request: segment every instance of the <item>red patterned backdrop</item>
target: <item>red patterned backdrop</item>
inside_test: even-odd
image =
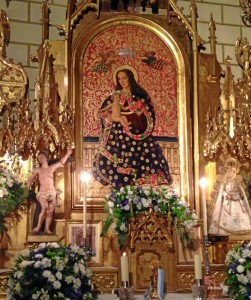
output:
[[[98,117],[98,111],[103,101],[115,90],[115,85],[113,80],[114,70],[122,65],[126,65],[136,70],[138,77],[138,82],[149,94],[155,110],[156,120],[154,135],[160,137],[178,137],[177,104],[177,96],[176,67],[173,55],[165,43],[155,34],[137,26],[127,25],[118,25],[110,28],[102,32],[93,39],[86,51],[83,60],[83,72],[84,76],[83,81],[84,137],[98,137],[100,134],[100,121]]]

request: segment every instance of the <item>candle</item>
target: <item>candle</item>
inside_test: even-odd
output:
[[[38,82],[36,82],[35,87],[35,99],[38,100],[40,99],[40,86]]]
[[[80,176],[80,178],[83,183],[83,198],[82,196],[83,204],[83,237],[84,243],[86,243],[87,233],[87,184],[90,179],[90,175],[89,173],[85,171]]]
[[[197,280],[202,279],[202,270],[201,257],[200,255],[196,253],[195,255],[194,253],[194,261],[195,275],[195,279]]]
[[[207,210],[206,193],[207,179],[203,177],[203,178],[200,179],[200,183],[202,196],[202,200],[203,214],[203,226],[204,236],[206,236],[208,235],[207,222]]]
[[[128,255],[127,257],[125,252],[124,252],[122,257],[121,255],[121,281],[123,282],[127,282],[125,281],[129,282],[129,278],[128,263]]]
[[[87,210],[86,195],[86,184],[84,181],[84,190],[83,205],[83,236],[84,242],[86,242],[87,232]]]

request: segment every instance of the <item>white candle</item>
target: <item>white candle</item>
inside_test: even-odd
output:
[[[85,171],[80,176],[80,178],[83,183],[83,198],[82,196],[83,204],[83,238],[84,242],[86,242],[87,234],[87,184],[90,179],[90,175],[89,173]]]
[[[203,214],[203,226],[204,236],[206,236],[208,235],[207,220],[207,206],[206,195],[207,179],[203,177],[203,178],[200,179],[201,192],[202,196],[202,200]]]
[[[40,87],[38,81],[35,85],[35,99],[38,100],[39,100],[40,96]]]
[[[86,242],[87,232],[87,210],[86,195],[86,184],[84,181],[84,190],[83,205],[83,238],[84,242]]]
[[[202,271],[201,256],[198,254],[194,254],[194,263],[195,275],[195,279],[202,279]]]
[[[125,252],[124,252],[122,257],[121,255],[121,281],[124,282],[126,281],[129,282],[129,278],[128,261],[128,255],[127,257]]]

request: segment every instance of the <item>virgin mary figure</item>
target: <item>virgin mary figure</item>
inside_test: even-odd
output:
[[[239,235],[240,234],[246,234],[251,233],[251,211],[245,190],[245,186],[244,181],[241,175],[238,175],[239,169],[238,165],[238,161],[233,158],[229,158],[225,164],[225,174],[218,174],[216,179],[217,179],[215,186],[215,192],[213,193],[215,196],[215,201],[212,214],[212,217],[209,229],[209,234],[219,236],[228,236],[231,234]]]
[[[110,185],[117,188],[127,185],[136,185],[149,184],[153,185],[170,184],[171,181],[168,164],[158,143],[152,133],[154,129],[155,118],[154,109],[148,94],[137,82],[132,68],[128,67],[123,69],[119,69],[115,74],[116,85],[116,93],[120,93],[120,98],[119,102],[122,116],[126,118],[130,126],[124,126],[118,121],[113,121],[111,115],[113,111],[104,109],[114,101],[111,95],[102,103],[101,110],[102,132],[100,149],[94,160],[93,176],[104,185]]]

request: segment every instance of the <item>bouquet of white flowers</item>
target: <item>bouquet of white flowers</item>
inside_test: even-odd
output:
[[[243,300],[251,298],[251,241],[247,244],[234,246],[233,249],[228,252],[226,256],[225,262],[228,268],[226,281],[225,283],[228,288],[226,292],[232,299]]]
[[[92,273],[90,269],[86,265],[86,261],[92,254],[91,252],[77,246],[68,246],[60,245],[57,243],[42,243],[36,248],[32,250],[25,249],[16,259],[14,268],[9,276],[7,291],[7,299],[30,299],[53,300],[62,299],[67,300],[82,299],[91,300],[95,299],[95,292],[91,281]]]
[[[120,188],[119,190],[113,189],[110,194],[105,197],[105,208],[108,213],[107,218],[101,233],[101,237],[105,234],[110,226],[114,223],[114,229],[117,235],[120,248],[121,250],[123,248],[126,242],[129,230],[130,218],[140,213],[149,210],[150,206],[158,214],[162,216],[167,216],[169,213],[172,225],[176,226],[181,241],[184,246],[188,244],[189,236],[187,231],[193,228],[197,223],[198,218],[194,210],[190,209],[187,203],[180,198],[173,189],[163,185],[156,189],[152,187],[138,187],[128,186]]]
[[[28,190],[25,186],[24,181],[20,176],[21,170],[20,158],[16,155],[10,156],[6,153],[4,160],[0,161],[0,242],[6,232],[7,232],[9,223],[10,223],[14,220],[18,220],[21,215],[22,211],[25,210],[23,205],[26,198],[28,194]]]

